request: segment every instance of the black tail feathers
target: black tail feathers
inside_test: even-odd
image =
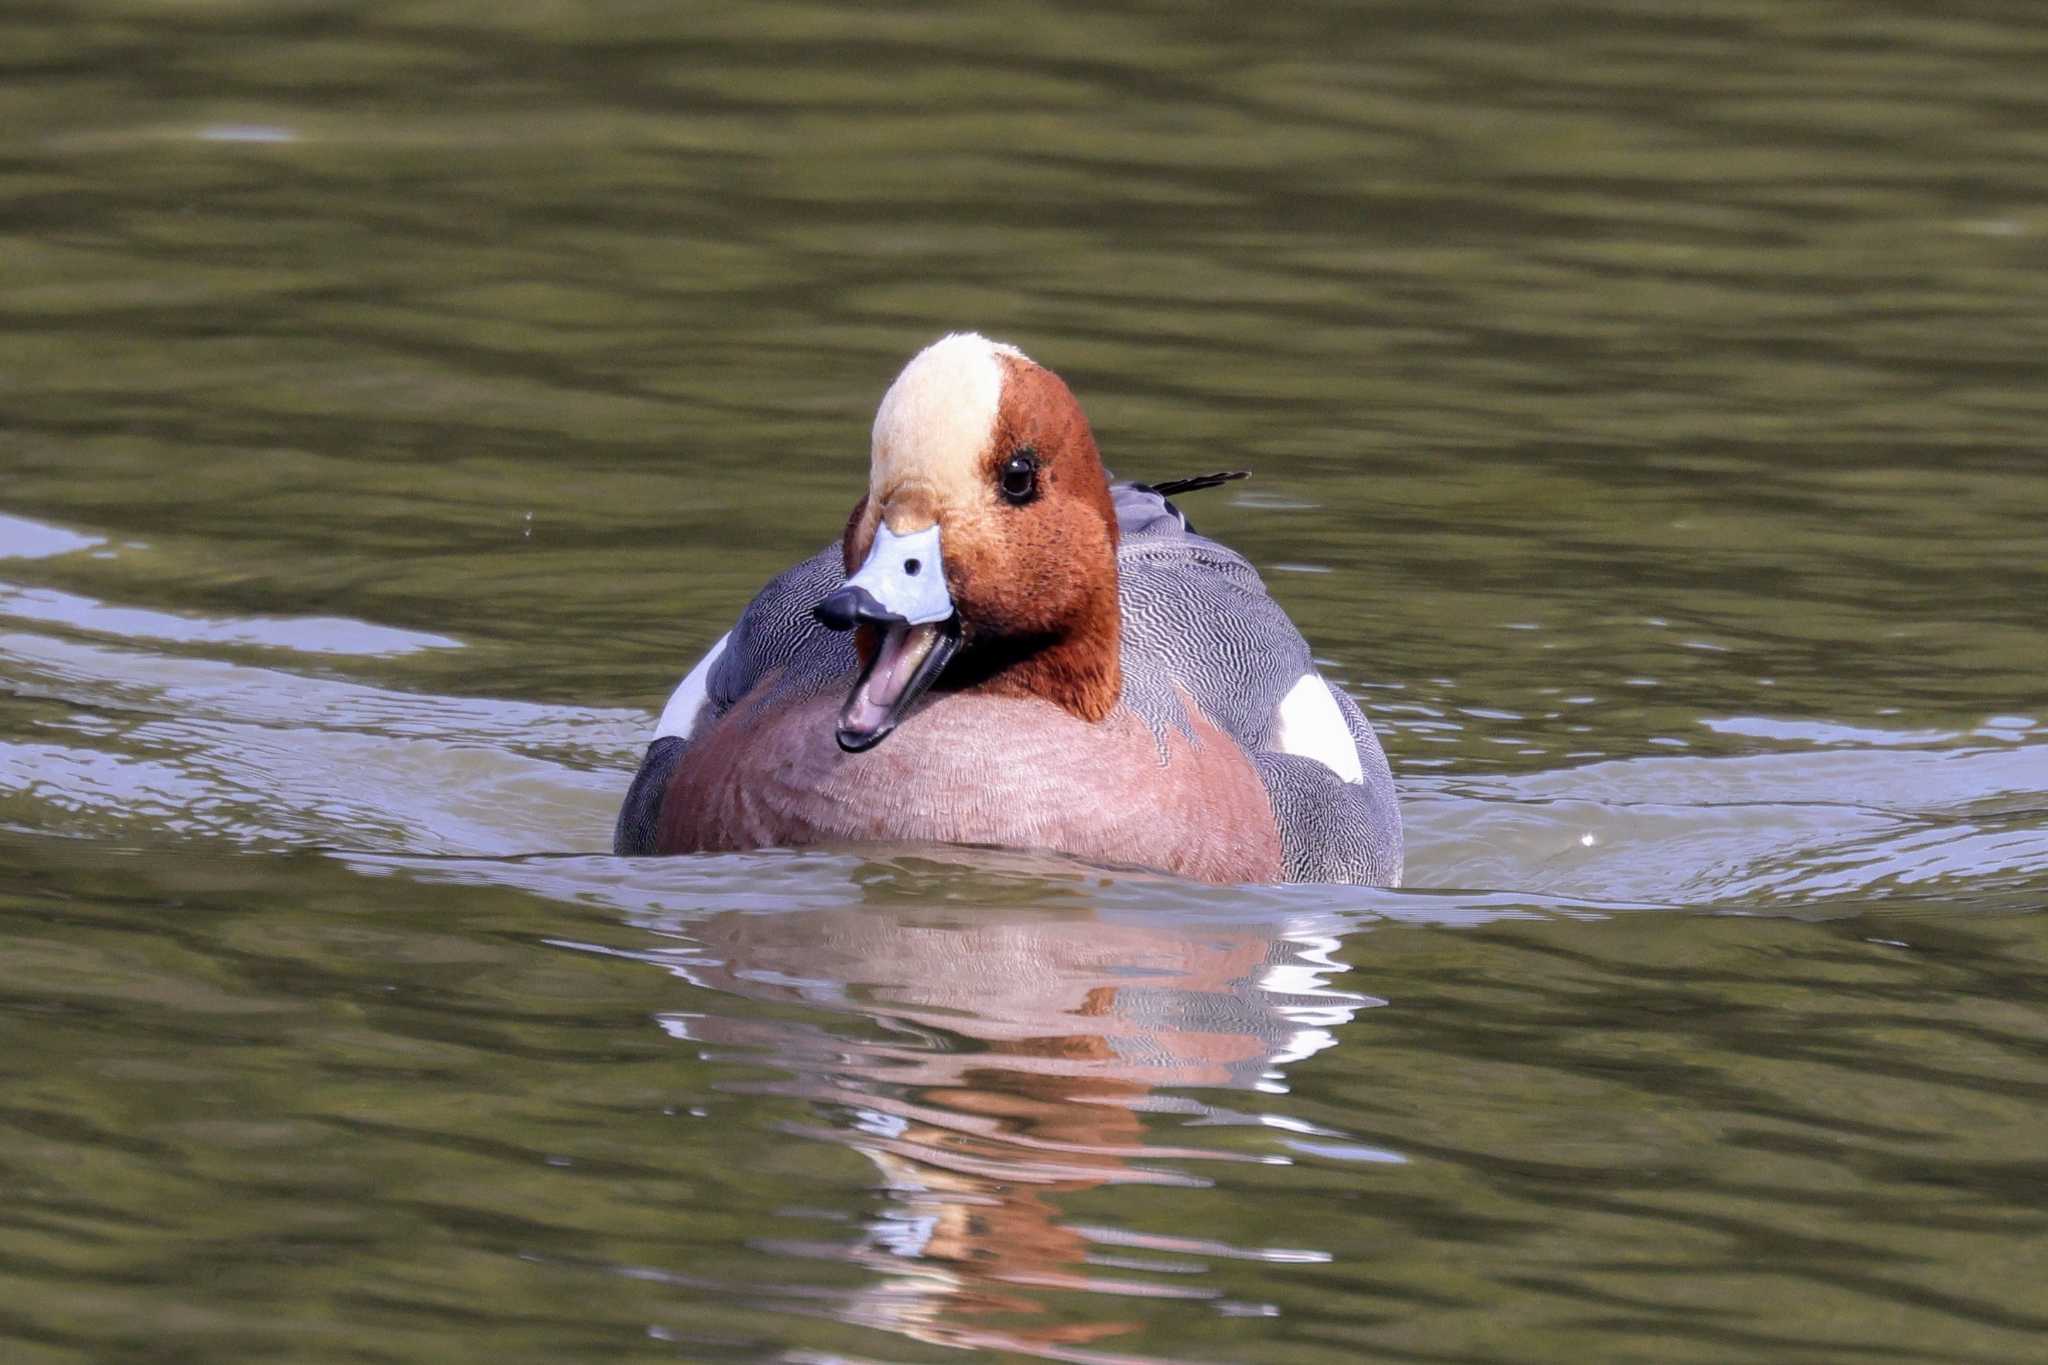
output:
[[[1147,487],[1162,496],[1170,498],[1185,493],[1205,490],[1248,478],[1251,472],[1247,470],[1219,472],[1170,480],[1141,486]]]

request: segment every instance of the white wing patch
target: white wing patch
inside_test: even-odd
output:
[[[708,686],[711,670],[726,648],[730,632],[719,639],[681,682],[667,703],[658,721],[653,738],[676,737],[687,738],[691,735],[708,700]]]
[[[1278,705],[1271,737],[1271,747],[1286,753],[1309,758],[1328,766],[1346,783],[1363,784],[1364,776],[1357,750],[1341,710],[1329,685],[1314,670],[1303,675]]]

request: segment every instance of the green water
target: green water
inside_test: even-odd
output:
[[[11,1361],[1165,1361],[2014,1361],[2048,1356],[2048,364],[2048,30],[2034,5],[1778,4],[1013,7],[103,4],[0,10],[0,1356]],[[621,862],[603,854],[617,801],[666,692],[768,575],[831,538],[861,488],[872,405],[909,353],[963,326],[1012,340],[1070,380],[1121,475],[1256,470],[1190,509],[1251,559],[1386,740],[1408,816],[1407,889],[1212,889],[1013,857],[912,849]]]

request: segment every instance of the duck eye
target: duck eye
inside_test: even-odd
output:
[[[1036,453],[1030,446],[1024,446],[1015,450],[1001,468],[999,480],[1000,491],[1011,504],[1020,505],[1029,501],[1036,495],[1039,463]]]

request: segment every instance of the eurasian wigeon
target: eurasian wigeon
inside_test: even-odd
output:
[[[933,842],[1050,850],[1096,863],[1155,869],[1214,882],[1341,881],[1394,885],[1402,873],[1402,831],[1391,775],[1376,735],[1351,698],[1319,676],[1306,643],[1243,557],[1194,531],[1167,496],[1211,481],[1110,485],[1088,423],[1064,381],[1011,346],[955,333],[914,356],[883,397],[874,422],[869,482],[837,544],[775,577],[683,681],[668,703],[618,818],[613,846],[622,855],[835,844]]]

